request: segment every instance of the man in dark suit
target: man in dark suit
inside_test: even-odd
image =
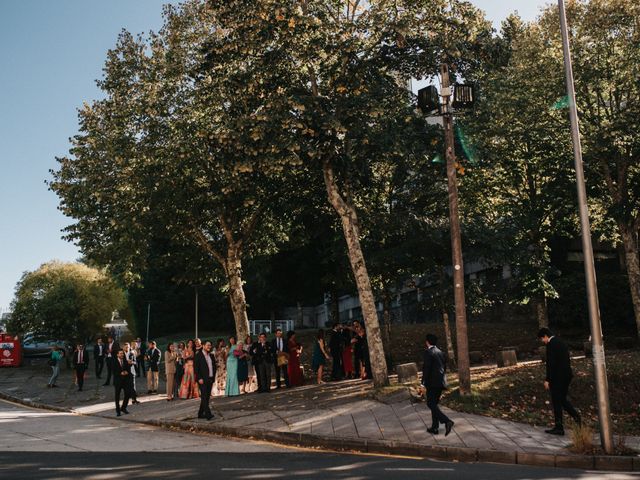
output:
[[[155,340],[148,343],[148,348],[146,352],[146,360],[148,365],[147,376],[147,380],[148,394],[156,394],[158,389],[159,377],[159,365],[161,358],[161,351],[157,348]]]
[[[75,370],[76,374],[76,378],[78,387],[78,391],[82,391],[83,387],[84,379],[84,374],[88,368],[89,362],[89,356],[88,352],[84,351],[84,344],[78,344],[73,356],[73,366]]]
[[[94,360],[95,364],[96,376],[99,380],[101,378],[101,374],[104,366],[104,362],[106,351],[105,345],[103,343],[102,338],[98,338],[95,346],[94,347]]]
[[[569,386],[572,379],[572,372],[568,347],[547,328],[541,328],[538,333],[538,337],[546,346],[546,375],[544,383],[545,390],[550,390],[555,422],[555,427],[544,432],[555,435],[564,435],[563,418],[563,408],[580,425],[581,419],[578,413],[567,398]]]
[[[110,336],[107,339],[105,358],[108,374],[107,381],[102,385],[107,386],[110,384],[111,377],[113,373],[113,362],[115,359],[117,352],[120,348],[119,344]]]
[[[198,413],[198,418],[205,418],[209,421],[213,416],[209,404],[212,387],[215,380],[216,370],[216,365],[215,360],[210,353],[212,348],[211,341],[206,341],[200,351],[195,355],[194,366],[195,377],[198,383],[200,391],[200,405]]]
[[[114,357],[112,366],[114,378],[115,396],[116,412],[117,416],[121,416],[121,412],[127,414],[129,413],[127,408],[133,388],[133,379],[131,371],[131,364],[126,360],[124,350],[118,350]],[[124,397],[121,406],[120,403],[120,395],[123,390],[124,392]]]
[[[273,351],[270,344],[267,342],[265,333],[261,333],[258,338],[258,342],[252,346],[251,355],[252,363],[255,367],[258,385],[257,393],[267,393],[270,391],[271,381],[271,365],[273,362]]]
[[[276,337],[271,342],[271,349],[274,353],[273,358],[276,380],[276,387],[277,389],[281,388],[281,376],[284,378],[285,384],[289,388],[288,365],[285,363],[280,366],[278,364],[278,358],[288,358],[289,353],[288,342],[283,337],[281,328],[276,328]]]
[[[334,323],[329,341],[329,346],[330,354],[332,357],[332,374],[331,376],[332,380],[342,380],[344,375],[342,360],[342,355],[343,345],[340,325],[338,323]]]
[[[432,426],[426,430],[434,435],[439,433],[439,423],[445,424],[445,436],[449,435],[454,424],[440,409],[438,405],[442,392],[446,387],[445,375],[446,371],[446,358],[444,354],[437,346],[437,337],[432,334],[427,334],[423,362],[423,367],[422,384],[426,389],[426,395],[427,405],[431,411],[432,415]]]

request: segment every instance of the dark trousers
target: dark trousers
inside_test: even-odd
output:
[[[173,397],[177,397],[181,383],[184,373],[184,366],[181,364],[179,362],[176,366],[176,370]]]
[[[269,392],[271,383],[271,372],[270,363],[264,362],[260,362],[255,365],[255,367],[258,385],[258,392]]]
[[[144,360],[140,357],[139,356],[136,360],[136,369],[137,377],[145,377],[146,375]]]
[[[78,390],[82,390],[84,382],[84,374],[86,370],[84,366],[85,365],[79,365],[77,366],[76,367],[76,378],[77,382]]]
[[[332,367],[332,374],[331,376],[332,380],[341,380],[344,376],[344,372],[342,360],[342,352],[338,350],[334,351],[330,351],[333,359]]]
[[[553,408],[555,423],[555,427],[558,428],[563,429],[563,409],[577,422],[581,421],[578,413],[567,398],[570,381],[562,384],[550,384],[550,390]]]
[[[288,369],[288,365],[279,366],[276,364],[278,363],[274,364],[276,384],[277,388],[281,388],[281,376],[284,378],[285,384],[288,388],[289,384]]]
[[[101,375],[104,365],[104,358],[102,357],[96,357],[95,362],[96,377],[101,379]]]
[[[114,359],[110,357],[106,357],[105,360],[107,368],[107,378],[105,382],[106,385],[109,385],[113,374],[113,367],[112,363]],[[114,380],[114,385],[115,383],[115,378]]]
[[[206,417],[212,415],[209,405],[212,388],[214,381],[214,376],[207,379],[203,379],[203,383],[199,384],[200,396],[200,405],[198,413],[198,418]]]
[[[120,413],[122,411],[127,409],[133,388],[132,382],[129,380],[123,380],[117,383],[114,378],[115,396],[116,413]],[[120,398],[121,392],[124,392],[124,397],[121,405],[120,403]]]
[[[440,423],[445,424],[451,421],[440,409],[438,405],[442,393],[442,389],[436,388],[427,388],[426,398],[428,407],[431,411],[432,415],[432,428],[437,429]]]

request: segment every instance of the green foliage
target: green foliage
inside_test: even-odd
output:
[[[101,332],[104,324],[109,322],[113,311],[126,308],[126,300],[124,292],[109,276],[98,270],[79,263],[71,263],[49,262],[44,264],[36,271],[26,272],[16,286],[16,294],[12,306],[13,312],[7,328],[13,333],[22,334],[28,333],[40,338],[76,341],[84,341]]]

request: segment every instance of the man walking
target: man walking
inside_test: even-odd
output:
[[[105,351],[105,346],[103,343],[102,338],[98,338],[95,346],[94,347],[94,360],[95,364],[96,378],[100,379],[102,371],[104,366]]]
[[[127,414],[129,413],[127,409],[128,403],[130,398],[133,385],[132,384],[132,379],[131,366],[125,357],[125,354],[123,350],[118,350],[114,357],[113,366],[116,412],[117,416],[121,416],[121,412]],[[120,393],[124,390],[124,397],[121,406],[120,401]]]
[[[581,425],[581,417],[572,405],[567,398],[569,386],[572,379],[572,371],[570,363],[569,351],[567,346],[547,328],[541,328],[538,333],[538,337],[546,346],[546,375],[544,383],[544,389],[550,390],[555,422],[555,427],[544,432],[555,435],[564,435],[563,418],[563,408],[575,420],[577,424]]]
[[[200,405],[198,413],[198,418],[204,418],[209,420],[214,417],[209,406],[212,387],[215,379],[216,371],[215,362],[210,354],[212,347],[211,341],[206,341],[199,352],[195,356],[195,377],[198,383],[200,391]]]
[[[440,409],[438,405],[442,392],[446,387],[445,375],[446,371],[446,358],[444,354],[437,346],[437,337],[432,334],[427,334],[426,338],[423,362],[423,369],[422,384],[426,389],[426,395],[427,405],[431,411],[432,415],[432,426],[426,430],[435,435],[439,433],[439,423],[445,424],[445,436],[449,435],[454,424]]]
[[[76,378],[78,389],[78,391],[82,391],[83,387],[84,379],[84,374],[88,368],[89,362],[89,357],[88,353],[84,351],[84,345],[78,343],[77,349],[73,356],[73,366],[75,370],[76,374]]]
[[[289,387],[288,366],[288,359],[289,355],[288,342],[283,337],[281,328],[276,328],[276,336],[271,343],[271,348],[274,353],[273,359],[276,381],[276,388],[281,389],[281,376],[283,376],[286,387]]]
[[[159,378],[159,365],[161,357],[161,352],[156,346],[156,341],[150,341],[148,345],[147,356],[148,365],[147,380],[148,394],[152,394],[157,393]]]
[[[106,349],[106,354],[105,358],[108,374],[107,380],[103,385],[107,387],[110,383],[113,372],[113,362],[115,359],[117,351],[120,350],[119,344],[113,340],[113,337],[109,336],[107,340]]]

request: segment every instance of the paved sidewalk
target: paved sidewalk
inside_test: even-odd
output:
[[[272,390],[269,394],[254,393],[231,398],[215,397],[210,403],[216,418],[208,422],[196,418],[199,399],[167,401],[164,395],[140,395],[141,404],[128,407],[131,414],[123,418],[127,420],[205,429],[220,433],[242,436],[258,435],[262,432],[278,433],[311,446],[313,437],[321,447],[356,447],[364,441],[363,445],[414,446],[417,452],[455,451],[463,458],[510,463],[536,462],[543,464],[560,455],[560,460],[551,460],[553,465],[590,467],[597,457],[567,457],[569,438],[547,435],[542,427],[534,427],[510,421],[444,410],[455,422],[455,428],[449,436],[430,434],[426,430],[431,423],[431,414],[424,403],[412,403],[407,392],[402,390],[378,400],[374,399],[371,382],[357,380],[304,386],[293,389]],[[46,388],[47,370],[44,366],[0,370],[0,392],[33,402],[71,410],[78,413],[114,417],[113,387],[103,387],[98,379],[90,378],[85,382],[85,391],[77,392],[68,373],[62,372],[59,383],[62,387],[55,389]],[[624,438],[627,447],[640,451],[640,436]],[[138,380],[138,392],[146,392],[146,383]],[[590,462],[579,462],[579,458],[591,458]],[[621,463],[614,460],[609,469]],[[640,470],[640,456],[636,462]]]

